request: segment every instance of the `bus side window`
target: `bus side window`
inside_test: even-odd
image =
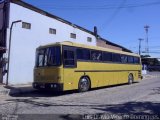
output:
[[[140,63],[140,59],[138,57],[134,57],[134,62],[135,64],[139,64]]]
[[[112,60],[112,53],[107,52],[103,52],[103,61],[107,61],[111,62]]]
[[[121,62],[123,63],[127,63],[127,56],[125,55],[121,55]]]
[[[87,60],[85,61],[90,60],[90,50],[88,49],[77,48],[76,52],[77,54],[77,59],[80,60]]]
[[[100,51],[91,51],[91,60],[96,61],[102,61],[102,52]]]
[[[121,62],[121,58],[120,54],[113,53],[112,57],[113,55],[113,62],[120,63]]]
[[[63,64],[64,62],[64,67],[76,67],[76,63],[75,54],[75,50],[73,50],[73,49],[69,47],[65,47],[65,49],[63,51],[63,62],[64,60]]]
[[[134,62],[134,58],[132,56],[128,56],[128,63],[129,63],[133,64]]]

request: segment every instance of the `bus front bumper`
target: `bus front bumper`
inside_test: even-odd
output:
[[[32,86],[34,87],[32,88],[39,89],[49,90],[58,91],[63,91],[63,84],[59,83],[45,83],[33,82]]]

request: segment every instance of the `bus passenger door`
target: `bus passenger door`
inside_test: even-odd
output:
[[[74,71],[77,66],[76,56],[75,52],[75,48],[74,47],[64,46],[63,47],[63,59],[64,75],[63,74],[64,79],[63,77],[64,83],[64,90],[71,90],[73,89],[73,85],[75,80]]]

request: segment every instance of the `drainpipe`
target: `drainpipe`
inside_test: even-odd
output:
[[[7,75],[6,84],[8,87],[8,83],[9,73],[10,61],[10,57],[11,45],[11,41],[12,33],[13,25],[17,23],[22,22],[22,20],[17,20],[19,21],[13,21],[11,25],[10,30],[9,43],[8,56],[8,60],[7,71]]]

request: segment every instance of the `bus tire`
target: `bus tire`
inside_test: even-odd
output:
[[[131,74],[129,74],[128,79],[128,83],[129,85],[133,83],[134,79],[133,75]]]
[[[91,85],[90,81],[88,77],[84,76],[85,77],[81,77],[79,81],[78,87],[78,91],[81,92],[85,92],[89,90],[90,89],[90,85]]]

